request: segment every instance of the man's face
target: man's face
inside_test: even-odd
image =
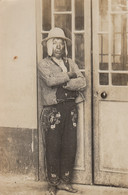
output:
[[[64,40],[59,38],[55,38],[53,41],[53,56],[57,58],[58,59],[60,59],[64,53],[65,44],[64,46]]]

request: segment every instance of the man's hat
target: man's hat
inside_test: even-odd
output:
[[[49,40],[49,39],[56,38],[60,38],[65,40],[66,42],[67,40],[67,44],[70,45],[71,45],[71,40],[65,36],[64,31],[60,28],[56,27],[52,29],[49,31],[48,37],[46,37],[46,38],[42,40],[42,44],[43,43]]]

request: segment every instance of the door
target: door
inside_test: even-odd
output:
[[[91,150],[92,152],[91,135],[91,15],[90,17],[91,9],[91,1],[89,0],[39,0],[36,2],[37,10],[37,51],[38,63],[42,57],[46,57],[46,47],[42,47],[40,43],[41,43],[42,39],[48,35],[49,30],[53,27],[59,27],[63,29],[67,37],[72,38],[72,46],[68,49],[68,53],[69,57],[73,59],[78,65],[82,73],[87,75],[87,87],[85,95],[86,101],[83,103],[78,104],[79,118],[78,127],[77,144],[78,142],[77,149],[77,153],[74,171],[75,176],[74,177],[74,182],[77,183],[89,184],[92,183],[92,157]],[[39,163],[39,177],[42,178],[42,173],[44,172],[43,163],[43,153],[41,136],[41,132],[39,129],[39,148],[40,152]],[[42,108],[40,97],[40,87],[38,87],[39,91],[38,100],[38,105],[39,115]]]
[[[92,9],[93,7],[93,88],[93,100],[94,98],[93,105],[94,110],[93,113],[93,121],[94,127],[93,131],[94,139],[94,184],[112,185],[126,187],[128,187],[128,1],[124,0],[93,0]]]

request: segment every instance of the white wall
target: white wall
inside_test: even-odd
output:
[[[9,127],[35,128],[37,128],[37,105],[36,76],[36,36],[35,13],[35,0],[0,0],[0,126]]]

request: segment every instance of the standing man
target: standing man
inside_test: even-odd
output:
[[[48,192],[45,194],[52,195],[56,195],[57,189],[64,190],[74,193],[78,191],[71,186],[72,176],[76,153],[77,129],[77,122],[78,118],[77,103],[84,100],[83,96],[80,95],[83,90],[85,89],[86,85],[85,77],[81,73],[77,65],[69,58],[67,58],[67,45],[71,44],[71,40],[66,37],[62,29],[58,28],[54,28],[50,30],[48,37],[43,40],[47,45],[47,50],[48,56],[40,62],[38,67],[39,73],[39,79],[42,91],[41,93],[43,104],[43,108],[41,116],[41,120],[45,150],[46,168],[48,184]]]

